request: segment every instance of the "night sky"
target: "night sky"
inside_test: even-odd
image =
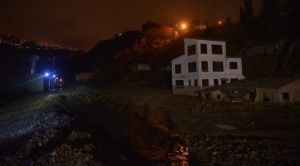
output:
[[[239,7],[244,5],[244,0],[0,0],[0,34],[7,34],[30,40],[34,40],[38,42],[47,42],[51,44],[56,44],[74,49],[89,50],[99,41],[113,38],[115,34],[130,30],[141,30],[141,25],[147,21],[151,21],[159,24],[173,26],[177,23],[185,21],[189,22],[193,19],[195,19],[204,25],[207,19],[208,25],[212,25],[228,16],[235,22],[239,22]],[[252,0],[257,15],[261,7],[261,0]]]

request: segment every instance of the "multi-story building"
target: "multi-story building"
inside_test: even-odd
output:
[[[204,89],[212,86],[226,84],[234,81],[246,78],[242,74],[242,63],[241,58],[227,58],[226,53],[226,43],[223,41],[201,40],[195,39],[189,39],[185,38],[184,41],[184,47],[185,53],[181,56],[172,60],[172,77],[173,93],[180,94],[192,95],[196,95],[195,91]]]

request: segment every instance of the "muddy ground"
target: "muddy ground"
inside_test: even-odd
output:
[[[152,89],[140,87],[125,87],[120,88],[107,88],[94,90],[85,88],[79,88],[72,90],[47,93],[32,93],[20,96],[2,105],[0,112],[0,165],[300,165],[300,105],[295,104],[287,106],[268,103],[229,103],[200,101],[193,97],[174,95],[169,90],[161,89]]]

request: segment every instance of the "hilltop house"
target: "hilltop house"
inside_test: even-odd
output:
[[[200,90],[216,85],[221,85],[246,78],[242,74],[242,63],[241,58],[226,58],[226,43],[222,41],[202,40],[194,39],[190,39],[186,38],[184,41],[184,46],[185,54],[172,60],[172,79],[173,93],[178,94],[192,95],[196,95],[195,91]]]

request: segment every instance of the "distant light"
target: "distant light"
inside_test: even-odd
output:
[[[51,76],[54,78],[57,76],[55,75]]]
[[[185,29],[186,28],[186,24],[183,23],[181,26],[182,29]]]
[[[49,75],[49,73],[45,73],[45,76],[48,77]]]
[[[222,21],[219,21],[218,24],[221,25],[222,25]]]

